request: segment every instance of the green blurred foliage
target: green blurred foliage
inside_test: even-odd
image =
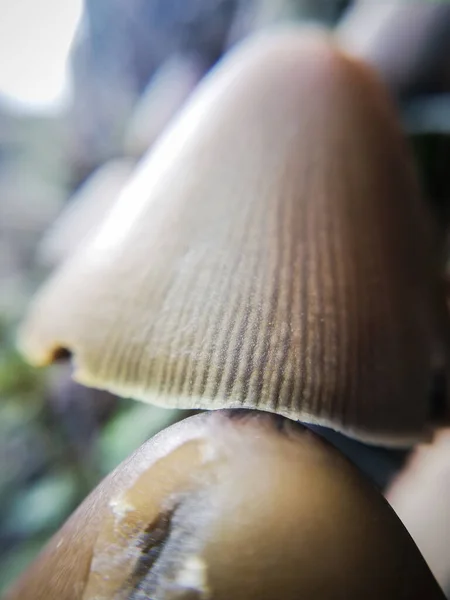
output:
[[[122,407],[104,427],[100,434],[97,447],[99,462],[102,473],[109,473],[138,447],[148,439],[160,431],[178,420],[180,416],[180,411],[155,407],[140,403],[133,402]]]

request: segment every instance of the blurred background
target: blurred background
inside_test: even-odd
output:
[[[47,275],[71,254],[107,212],[136,163],[150,147],[199,82],[229,48],[257,30],[283,22],[315,21],[334,28],[353,52],[367,58],[380,71],[400,108],[405,131],[415,152],[424,191],[437,220],[442,241],[446,241],[450,212],[450,17],[447,3],[359,2],[330,0],[67,0],[0,0],[0,593],[27,566],[48,539],[99,480],[151,435],[187,414],[159,409],[77,385],[70,378],[70,364],[63,361],[41,372],[26,365],[15,349],[15,331],[35,290]],[[418,448],[401,475],[385,492],[409,529],[450,598],[450,434],[444,430],[431,446]]]

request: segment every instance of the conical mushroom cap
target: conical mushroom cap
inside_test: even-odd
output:
[[[325,33],[295,30],[262,35],[235,50],[200,86],[190,102],[129,183],[93,241],[52,279],[37,299],[21,332],[21,347],[34,363],[47,364],[64,348],[73,354],[77,381],[153,403],[184,408],[258,408],[308,422],[326,425],[369,442],[403,445],[425,435],[430,410],[428,399],[432,361],[439,345],[437,314],[443,314],[445,300],[437,294],[436,262],[431,247],[428,214],[421,203],[408,154],[394,112],[381,84],[365,66],[345,55]]]
[[[79,508],[4,600],[137,600],[141,599],[268,600],[439,600],[445,599],[414,543],[386,501],[341,454],[301,426],[274,415],[245,411],[221,411],[199,415],[169,428],[145,444],[104,481]]]

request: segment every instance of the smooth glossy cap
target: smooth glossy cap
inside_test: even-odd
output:
[[[47,548],[7,596],[5,600],[109,600],[168,599],[241,600],[441,600],[445,599],[413,542],[385,500],[342,455],[301,426],[277,416],[247,411],[221,411],[197,416],[169,428],[144,445],[95,490],[49,544]]]

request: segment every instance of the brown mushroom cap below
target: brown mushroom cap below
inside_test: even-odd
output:
[[[332,428],[369,443],[404,447],[429,435],[432,362],[444,363],[448,324],[444,295],[438,289],[438,262],[432,243],[427,207],[421,202],[410,157],[394,110],[381,83],[367,67],[344,54],[328,34],[294,29],[258,36],[234,51],[200,84],[187,105],[132,178],[96,237],[52,278],[35,301],[21,332],[20,346],[34,364],[48,364],[63,347],[73,354],[76,379],[81,383],[164,406],[184,408],[255,408]]]
[[[157,435],[117,468],[78,509],[7,596],[6,600],[95,600],[182,599],[239,600],[357,600],[435,600],[444,598],[417,548],[385,500],[346,459],[310,431],[281,417],[254,411],[216,411],[191,417]]]

